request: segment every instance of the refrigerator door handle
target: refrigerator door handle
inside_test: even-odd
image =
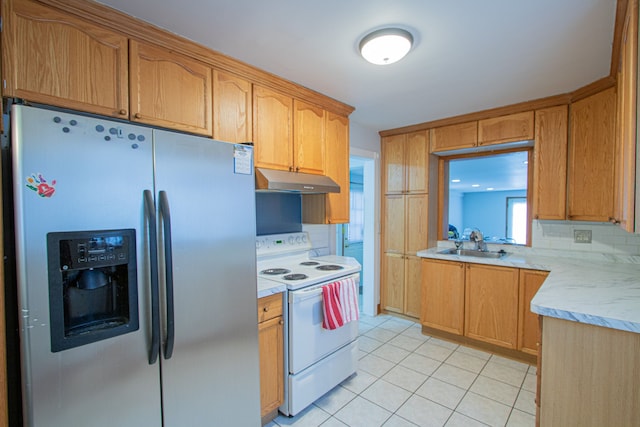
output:
[[[171,221],[169,203],[166,191],[159,191],[161,221],[163,222],[164,244],[166,300],[166,322],[167,334],[164,349],[164,358],[167,359],[171,358],[173,350],[175,337],[174,324],[174,306],[173,283],[172,239],[171,236]]]
[[[151,330],[152,334],[151,341],[151,345],[149,351],[149,365],[155,364],[158,358],[160,334],[159,303],[158,268],[157,247],[157,240],[156,221],[155,206],[151,190],[144,190],[145,211],[148,219],[149,249],[150,265],[151,297],[151,311],[152,317],[151,321],[152,325]]]

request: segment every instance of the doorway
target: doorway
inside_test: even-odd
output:
[[[379,262],[376,262],[379,244],[376,238],[376,224],[379,224],[379,216],[377,207],[378,201],[376,179],[378,168],[378,153],[352,148],[350,159],[351,194],[350,199],[350,223],[336,228],[337,234],[336,239],[337,253],[355,258],[362,266],[359,294],[359,308],[361,313],[373,316],[377,314],[377,303],[379,299]]]

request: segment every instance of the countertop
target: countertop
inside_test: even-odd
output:
[[[541,315],[632,332],[640,334],[640,256],[621,255],[515,247],[506,245],[494,246],[490,245],[490,250],[504,249],[510,254],[500,259],[480,258],[468,256],[438,254],[437,252],[454,245],[443,242],[438,247],[419,251],[417,255],[424,258],[428,258],[549,271],[549,275],[531,302],[531,311]]]
[[[258,278],[257,283],[257,297],[260,298],[268,296],[273,294],[280,293],[286,291],[286,285],[277,282],[262,278]]]

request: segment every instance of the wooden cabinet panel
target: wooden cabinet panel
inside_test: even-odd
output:
[[[404,227],[405,241],[404,254],[415,255],[416,252],[427,248],[428,244],[427,240],[428,206],[428,195],[424,194],[418,195],[405,195],[405,214]],[[393,217],[391,217],[394,222],[398,221]]]
[[[446,126],[435,128],[431,130],[431,152],[437,152],[454,150],[466,148],[471,148],[477,146],[478,140],[478,121],[474,121],[465,123]]]
[[[277,409],[284,401],[284,355],[283,320],[281,316],[259,323],[258,328],[260,363],[260,387],[261,409],[261,416],[264,416]]]
[[[254,166],[282,170],[293,170],[293,135],[292,131],[293,109],[293,98],[258,85],[253,86],[253,125],[254,149]]]
[[[391,195],[385,197],[384,206],[384,230],[383,251],[396,253],[400,254],[404,253],[405,243],[405,200],[403,195]]]
[[[212,69],[207,65],[165,49],[130,40],[130,83],[131,117],[133,121],[205,135],[212,136]]]
[[[282,294],[274,294],[258,299],[258,321],[263,322],[283,315],[283,311]]]
[[[426,326],[460,335],[464,334],[464,309],[465,287],[465,274],[464,263],[434,260],[430,259],[422,259],[422,268],[421,323]]]
[[[293,103],[294,115],[294,126],[293,130],[295,171],[322,175],[324,174],[325,156],[325,111],[321,108],[312,105],[295,99]]]
[[[637,426],[640,419],[640,369],[640,334],[543,316],[541,369],[540,426],[573,426],[590,427],[613,426]]]
[[[616,144],[615,170],[614,217],[619,226],[628,232],[636,231],[635,216],[636,159],[636,139],[637,123],[636,104],[637,92],[638,18],[638,0],[633,0],[628,3],[627,15],[622,39],[620,69],[618,74],[617,89],[618,106],[617,113],[617,127],[618,132]]]
[[[340,193],[331,193],[326,196],[326,210],[327,222],[332,224],[341,223],[349,223],[350,213],[350,183],[349,160],[349,118],[328,112],[326,118],[326,156],[325,171],[326,175],[333,179],[336,183],[340,185]]]
[[[610,221],[613,216],[615,133],[615,119],[616,99],[615,88],[611,88],[571,104],[570,116],[571,120],[569,147],[568,188],[568,218],[572,220],[597,221]]]
[[[566,183],[567,161],[568,127],[568,106],[564,105],[535,111],[535,135],[533,183],[533,215],[534,219],[553,220],[564,220],[566,216]]]
[[[513,142],[525,140],[530,140],[534,138],[534,115],[533,111],[530,111],[481,120],[478,121],[478,145],[490,145],[508,142]]]
[[[549,272],[520,269],[519,280],[519,289],[518,345],[517,349],[529,354],[537,355],[538,351],[538,316],[530,311],[530,305],[531,301],[548,275]]]
[[[429,136],[427,131],[420,131],[407,134],[405,154],[406,174],[406,192],[411,193],[428,193],[429,159]]]
[[[404,192],[405,186],[405,148],[406,134],[382,137],[382,148],[383,178],[383,190],[384,194],[392,194]]]
[[[129,101],[128,96],[127,41],[126,37],[73,16],[65,14],[31,1],[19,1],[5,2],[3,21],[3,77],[6,81],[6,86],[3,90],[3,96],[23,98],[32,101],[115,117],[128,118]]]
[[[213,139],[237,143],[250,142],[253,140],[252,135],[252,84],[248,81],[232,74],[217,70],[213,70]]]
[[[518,297],[518,269],[475,264],[467,264],[465,283],[465,318],[464,327],[466,336],[505,347],[515,349],[517,345]]]
[[[421,296],[422,258],[414,256],[406,256],[405,261],[405,273],[404,278],[405,284],[403,313],[416,318],[420,318],[421,304]]]
[[[402,313],[404,308],[404,297],[405,255],[388,253],[383,255],[382,277],[385,285],[382,292],[381,299],[383,309],[394,312]]]

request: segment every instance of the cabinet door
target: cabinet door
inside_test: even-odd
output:
[[[426,326],[452,333],[462,335],[464,331],[465,272],[464,263],[426,259],[422,259],[422,270],[421,323]]]
[[[618,121],[617,125],[618,133],[616,144],[616,163],[615,168],[616,174],[615,181],[616,185],[614,209],[614,216],[617,223],[628,232],[634,232],[636,227],[635,220],[636,152],[636,127],[637,119],[636,114],[637,68],[638,6],[637,1],[629,1],[628,8],[622,40],[620,68],[617,84],[618,106]]]
[[[530,311],[530,304],[532,299],[548,275],[549,272],[520,269],[519,276],[519,296],[518,343],[518,350],[534,355],[538,354],[538,316]]]
[[[271,169],[288,170],[293,170],[293,136],[292,131],[293,99],[288,96],[254,84],[253,91],[253,125],[254,149],[254,162],[256,167],[263,167]]]
[[[535,111],[535,135],[533,185],[533,215],[534,219],[553,220],[564,220],[566,216],[566,179],[567,157],[568,119],[568,106],[564,105]]]
[[[534,138],[534,115],[533,111],[519,113],[482,120],[478,121],[478,146],[489,145],[526,140],[530,140]]]
[[[517,345],[518,297],[519,288],[518,284],[519,276],[518,269],[475,264],[467,264],[465,283],[465,320],[464,324],[465,336],[505,347],[515,349]]]
[[[349,223],[350,213],[350,183],[349,160],[349,118],[328,112],[326,119],[326,156],[325,173],[337,183],[340,185],[340,193],[329,193],[326,197],[326,210],[327,222],[332,224],[341,223]]]
[[[419,195],[405,195],[405,213],[404,228],[405,242],[404,253],[413,255],[420,250],[426,249],[428,245],[427,239],[428,207],[428,195],[423,194]],[[398,218],[394,217],[395,212],[391,212],[388,217],[390,221],[397,222]]]
[[[384,205],[384,236],[383,251],[388,252],[401,254],[405,252],[405,196],[398,195],[385,196]]]
[[[249,142],[253,140],[252,135],[252,112],[251,108],[252,96],[252,86],[250,82],[239,77],[219,70],[213,70],[213,139],[237,143]]]
[[[278,408],[284,402],[284,358],[283,321],[282,317],[277,317],[258,324],[259,333],[258,335],[259,343],[260,365],[260,387],[261,409],[261,416],[264,416]]]
[[[414,256],[406,256],[405,263],[405,279],[404,302],[403,313],[412,317],[419,318],[421,311],[421,288],[422,266],[422,258]]]
[[[130,44],[130,92],[132,120],[139,122],[208,136],[212,136],[212,70],[207,65],[165,49],[132,40]]]
[[[23,98],[32,101],[121,118],[128,118],[128,96],[127,37],[31,1],[5,2],[3,21],[3,76],[6,86],[3,90],[3,96]]]
[[[611,88],[573,103],[570,110],[571,122],[569,146],[568,187],[568,219],[573,220],[596,221],[609,221],[613,218],[614,194],[615,115],[616,103],[615,88]]]
[[[381,291],[382,306],[384,310],[390,311],[398,313],[403,313],[404,307],[404,297],[405,256],[400,254],[385,253],[383,256],[382,274],[383,284]]]
[[[293,131],[295,172],[301,172],[322,175],[324,174],[325,158],[325,111],[321,108],[312,105],[302,101],[294,100],[293,104],[294,112],[294,126]]]
[[[429,135],[427,130],[407,134],[405,154],[406,174],[406,192],[411,193],[428,193],[429,159]]]
[[[405,188],[405,148],[406,134],[382,137],[382,148],[383,190],[384,194],[396,194],[404,192]]]
[[[474,121],[465,123],[446,126],[435,128],[431,130],[431,152],[438,152],[470,148],[477,146],[478,138],[478,121]]]

